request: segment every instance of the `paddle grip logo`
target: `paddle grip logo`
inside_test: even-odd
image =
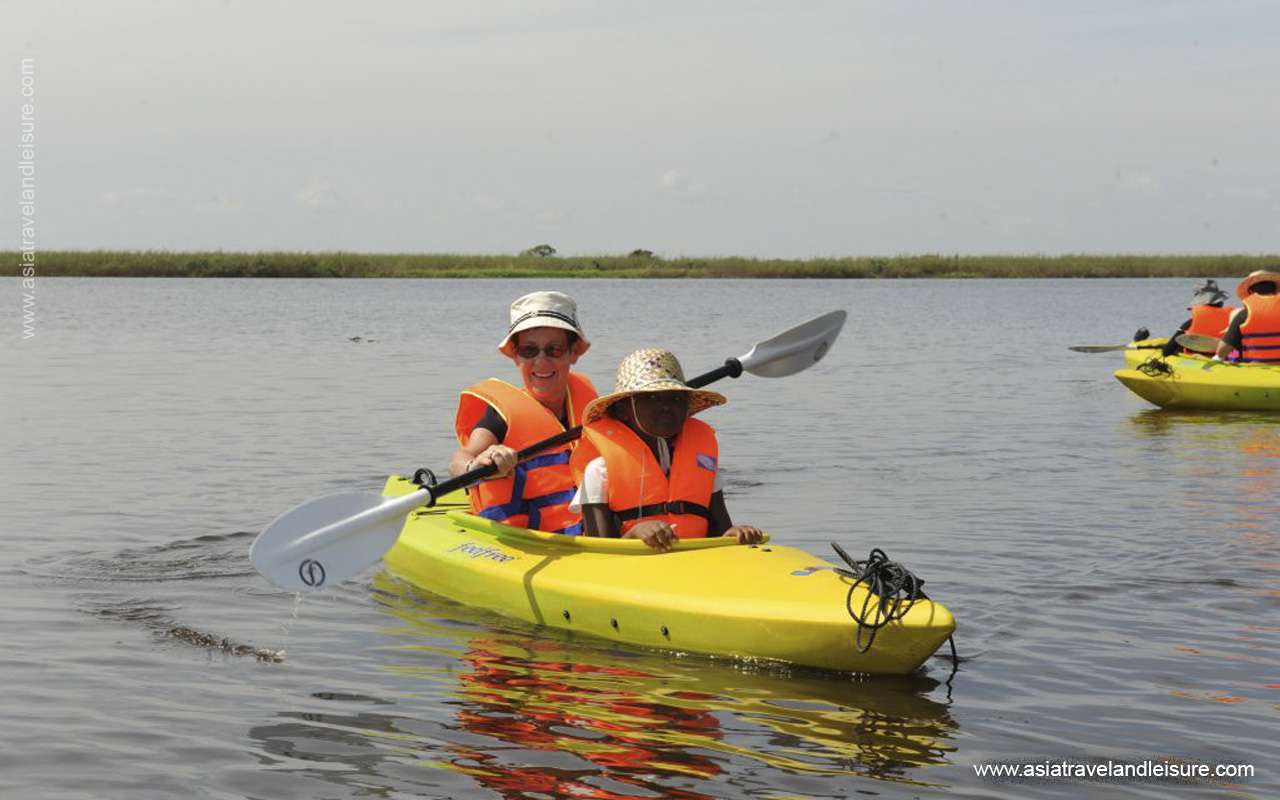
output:
[[[299,566],[299,576],[302,583],[309,587],[316,588],[324,584],[326,577],[326,571],[321,563],[313,559],[308,558],[302,561]]]

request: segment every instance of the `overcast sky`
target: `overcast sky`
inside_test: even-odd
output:
[[[19,59],[35,59],[39,248],[259,249],[501,253],[549,242],[565,254],[624,253],[641,246],[664,255],[828,256],[915,253],[1280,252],[1280,2],[958,2],[350,2],[62,2],[2,2],[6,32],[0,45],[11,73],[11,132],[19,129]],[[18,249],[17,214],[0,234],[0,249]]]

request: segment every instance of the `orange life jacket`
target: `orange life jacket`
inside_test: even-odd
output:
[[[473,514],[514,526],[573,535],[582,533],[581,515],[569,512],[568,507],[577,487],[568,463],[574,442],[540,453],[517,465],[510,477],[481,481],[469,490]],[[460,442],[465,444],[476,424],[491,406],[509,426],[503,444],[517,451],[567,430],[553,414],[524,390],[492,377],[465,389],[461,394],[454,427]],[[568,395],[566,399],[570,427],[576,426],[584,408],[598,393],[586,377],[570,371],[568,378]]]
[[[623,534],[642,520],[659,519],[670,523],[680,539],[706,537],[711,519],[710,506],[718,460],[718,446],[713,429],[705,423],[689,417],[675,441],[669,475],[665,475],[649,447],[626,424],[611,418],[603,418],[584,427],[583,437],[571,460],[574,477],[581,485],[586,466],[597,456],[604,457],[608,477],[607,484],[608,507],[619,517]]]
[[[1193,305],[1191,309],[1191,323],[1186,332],[1190,334],[1220,338],[1228,327],[1231,315],[1235,309],[1231,307],[1222,307],[1207,305]]]
[[[1242,344],[1240,361],[1264,363],[1280,363],[1280,295],[1261,295],[1251,294],[1244,298],[1244,305],[1248,312],[1247,320],[1240,326]]]

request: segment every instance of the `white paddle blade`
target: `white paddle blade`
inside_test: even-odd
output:
[[[754,346],[750,352],[738,359],[746,372],[763,377],[784,377],[801,371],[813,365],[824,357],[840,332],[847,318],[847,313],[842,310],[828,313],[800,325]]]
[[[250,558],[256,570],[274,584],[286,590],[304,592],[316,590],[352,577],[378,561],[395,542],[403,526],[408,509],[400,498],[390,501],[375,493],[341,493],[314,499],[283,514],[264,529],[251,546]]]

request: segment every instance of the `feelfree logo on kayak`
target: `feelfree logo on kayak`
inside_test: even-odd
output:
[[[517,560],[517,557],[506,553],[495,547],[483,547],[470,542],[464,542],[453,547],[447,552],[460,552],[472,558],[483,558],[502,563]]]

